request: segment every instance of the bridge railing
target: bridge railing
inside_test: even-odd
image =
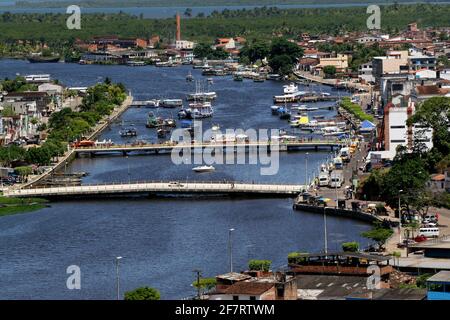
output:
[[[82,146],[74,148],[77,150],[108,149],[149,148],[160,148],[183,147],[197,147],[214,146],[218,147],[227,146],[247,146],[270,145],[281,145],[292,146],[300,144],[309,145],[345,145],[345,141],[337,139],[316,139],[310,140],[306,139],[299,139],[293,140],[272,142],[270,141],[260,142],[256,141],[242,142],[220,142],[188,143],[178,143],[176,142],[160,143],[132,144],[116,144],[88,146]]]

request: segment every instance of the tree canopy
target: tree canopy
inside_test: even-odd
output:
[[[125,292],[124,300],[160,300],[160,292],[157,290],[153,288],[147,287],[141,287],[131,291]]]

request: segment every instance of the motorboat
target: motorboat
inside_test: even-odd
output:
[[[187,95],[186,98],[188,101],[211,101],[217,98],[217,93],[212,91],[210,92],[198,92],[190,94]]]
[[[278,115],[278,112],[279,106],[273,105],[275,106],[271,106],[271,109],[272,115]]]
[[[164,127],[162,127],[157,130],[157,134],[158,138],[165,138],[168,133],[170,133],[170,130]]]
[[[145,106],[147,108],[155,108],[159,107],[160,103],[160,100],[154,99],[153,100],[149,100],[145,101],[144,107]]]
[[[189,71],[189,73],[186,77],[186,81],[191,82],[195,79],[194,78],[193,76]]]
[[[233,76],[233,80],[236,81],[243,81],[243,76],[238,74],[236,74]]]
[[[148,128],[154,128],[162,126],[164,124],[164,120],[160,117],[156,117],[153,112],[149,112],[147,121],[146,126]]]
[[[183,106],[183,102],[182,99],[165,99],[160,102],[160,106],[166,108],[170,108],[181,107]]]
[[[284,85],[283,88],[284,88],[283,91],[285,94],[290,94],[298,92],[298,86],[296,84],[292,83],[288,84],[290,85]]]
[[[136,129],[132,128],[126,128],[124,129],[119,131],[120,136],[123,137],[132,137],[137,136],[137,133]]]
[[[217,123],[216,125],[213,125],[211,129],[213,130],[211,131],[220,131],[220,127]]]
[[[192,169],[193,171],[198,173],[211,172],[215,170],[216,169],[212,166],[203,165],[205,166],[201,166],[195,167]]]

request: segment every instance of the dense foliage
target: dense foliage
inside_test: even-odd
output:
[[[190,40],[198,40],[209,41],[217,37],[230,37],[241,36],[251,39],[269,39],[280,35],[296,37],[303,32],[337,35],[347,31],[367,31],[366,22],[368,15],[365,7],[297,9],[281,9],[273,7],[259,7],[252,9],[214,11],[208,16],[191,18],[183,21],[183,38]],[[96,35],[116,34],[122,37],[149,37],[156,34],[167,40],[173,39],[175,24],[174,19],[144,19],[140,16],[133,16],[122,13],[112,14],[84,14],[82,18],[82,30],[67,30],[66,25],[67,14],[13,14],[6,12],[0,15],[0,39],[3,44],[0,47],[0,53],[6,54],[11,51],[21,50],[25,47],[33,49],[33,43],[46,42],[54,49],[61,51],[65,48],[70,47],[75,38],[89,39]],[[421,27],[428,26],[447,26],[450,13],[450,6],[446,5],[426,4],[421,3],[414,5],[395,5],[382,7],[382,30],[388,32],[394,32],[405,28],[408,23],[417,21]],[[30,40],[30,42],[18,44],[13,40]]]
[[[256,271],[256,270],[263,271],[269,271],[272,263],[272,261],[268,260],[250,260],[249,263],[248,268],[249,266],[249,270]]]
[[[359,248],[359,243],[357,242],[346,242],[342,244],[342,250],[345,252],[358,252]]]
[[[147,287],[142,287],[131,291],[125,292],[124,300],[160,300],[160,295],[159,291],[153,288]]]
[[[374,121],[373,115],[366,114],[362,109],[360,105],[356,103],[351,102],[350,98],[348,97],[344,97],[341,101],[340,106],[360,120],[368,120],[372,122]]]

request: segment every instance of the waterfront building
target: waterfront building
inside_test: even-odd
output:
[[[297,283],[295,277],[279,272],[275,273],[271,272],[251,271],[243,273],[232,273],[216,276],[216,287],[213,292],[208,293],[210,300],[293,300],[297,300]]]
[[[358,78],[362,81],[366,83],[371,83],[375,82],[375,79],[373,75],[373,67],[372,62],[368,62],[368,63],[361,64],[358,68]]]

